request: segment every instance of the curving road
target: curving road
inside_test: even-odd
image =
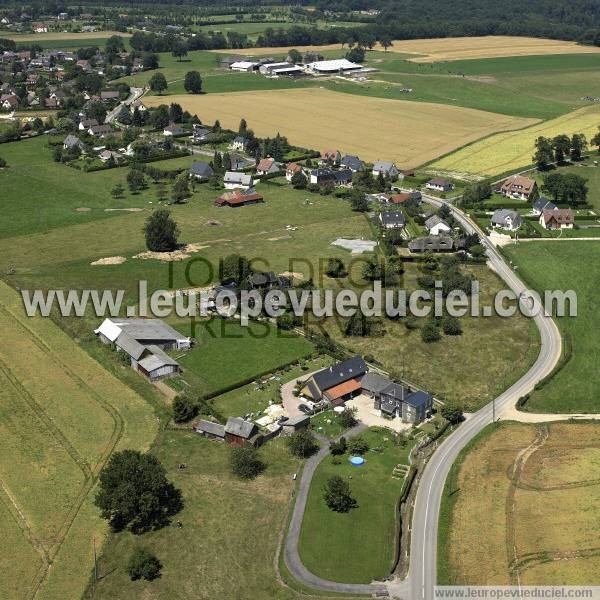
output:
[[[496,416],[513,407],[520,397],[530,392],[537,383],[551,372],[561,356],[562,342],[558,328],[552,319],[541,314],[534,318],[540,332],[541,348],[537,360],[525,375],[493,401],[469,417],[456,431],[446,438],[429,460],[420,479],[413,512],[409,571],[406,580],[386,583],[382,582],[362,585],[346,584],[323,580],[310,573],[302,563],[298,553],[298,544],[300,529],[312,476],[319,463],[327,453],[326,447],[307,462],[300,481],[298,493],[284,549],[285,562],[291,573],[305,585],[328,592],[368,595],[380,595],[386,592],[391,596],[408,600],[433,600],[437,574],[437,554],[438,520],[442,495],[448,472],[462,449],[486,426],[491,423],[494,409]],[[423,196],[423,200],[436,206],[447,204],[455,217],[467,233],[477,233],[486,247],[489,265],[518,296],[527,289],[496,249],[472,220],[460,210],[447,202],[431,196]]]

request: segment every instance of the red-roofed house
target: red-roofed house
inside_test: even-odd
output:
[[[302,167],[298,164],[294,162],[292,162],[287,165],[286,170],[286,180],[291,181],[293,176],[297,173],[302,171]]]
[[[339,150],[334,150],[328,149],[321,152],[321,159],[325,161],[331,162],[335,164],[340,164],[342,156]]]
[[[503,182],[500,188],[500,193],[507,197],[528,200],[530,196],[537,187],[535,180],[519,175],[513,175]]]
[[[247,190],[235,190],[231,192],[226,192],[215,200],[215,206],[224,207],[222,206],[237,207],[260,203],[264,203],[264,198],[253,189]]]
[[[278,164],[274,159],[269,157],[270,158],[264,158],[260,160],[257,166],[257,175],[265,175],[278,172],[280,168]]]

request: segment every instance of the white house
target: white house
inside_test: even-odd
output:
[[[428,231],[430,235],[435,235],[446,234],[451,231],[451,227],[442,219],[438,215],[434,215],[425,221],[425,226]]]
[[[244,151],[247,149],[249,141],[247,137],[241,136],[237,136],[232,142],[230,146],[232,149],[240,151]]]
[[[539,218],[539,222],[542,227],[546,229],[572,229],[574,225],[574,212],[570,209],[559,209],[557,208],[553,210],[544,210]]]
[[[523,221],[521,215],[514,210],[500,209],[494,212],[491,218],[490,224],[492,228],[500,228],[513,231],[519,229],[521,226]]]
[[[265,175],[275,173],[280,170],[280,165],[272,158],[268,157],[268,158],[261,159],[256,168],[258,175]]]
[[[388,177],[392,179],[400,177],[400,173],[394,162],[384,161],[379,160],[374,163],[373,167],[372,174],[377,177],[381,173],[384,177]]]
[[[426,183],[426,188],[437,191],[444,192],[451,191],[455,187],[453,183],[441,177],[437,177],[432,179]]]
[[[248,174],[230,171],[227,171],[224,176],[224,185],[226,189],[243,189],[248,190],[253,184],[253,180],[252,176]]]

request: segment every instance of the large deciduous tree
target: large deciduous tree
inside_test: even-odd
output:
[[[178,242],[179,229],[175,221],[171,218],[169,210],[165,209],[158,209],[149,216],[145,224],[144,229],[146,244],[149,250],[157,252],[166,252],[176,249]]]

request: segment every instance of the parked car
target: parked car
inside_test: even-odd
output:
[[[299,404],[298,406],[298,410],[299,410],[305,414],[308,415],[312,415],[314,411],[307,405],[305,404]]]

